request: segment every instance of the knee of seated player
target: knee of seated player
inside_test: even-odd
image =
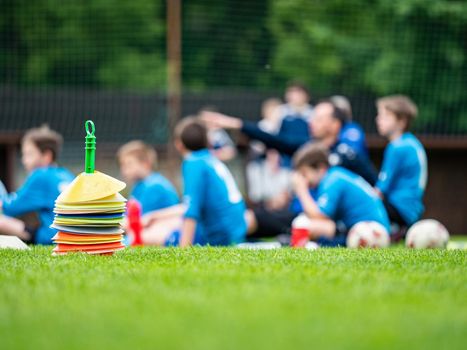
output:
[[[163,246],[170,235],[175,231],[181,228],[182,220],[179,218],[171,218],[157,221],[153,224],[145,228],[142,232],[142,236],[143,244],[148,245],[154,245]]]
[[[320,237],[326,237],[331,238],[335,236],[336,228],[335,222],[330,219],[322,218],[310,218],[303,213],[302,213],[293,220],[292,224],[292,228],[304,228],[308,230],[310,235],[310,239],[316,239]]]

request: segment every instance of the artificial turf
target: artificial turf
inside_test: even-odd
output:
[[[284,249],[268,251],[251,251],[229,248],[160,249],[156,248],[128,249],[110,257],[77,254],[63,257],[50,257],[51,248],[35,247],[29,251],[0,250],[0,349],[78,349],[89,348],[112,349],[238,349],[357,348],[464,349],[467,342],[467,250],[410,250],[402,248],[375,250],[322,249],[314,251]]]

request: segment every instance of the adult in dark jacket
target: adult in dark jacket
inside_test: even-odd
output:
[[[367,157],[358,153],[348,144],[340,139],[341,131],[347,117],[343,111],[335,106],[331,101],[325,100],[315,106],[314,115],[309,124],[313,142],[320,142],[330,150],[329,162],[331,166],[341,166],[359,175],[372,185],[376,184],[377,176],[376,171]],[[292,156],[298,149],[312,140],[305,141],[301,138],[287,137],[271,134],[262,130],[253,123],[218,113],[206,112],[201,116],[205,121],[222,128],[239,130],[251,138],[263,142],[267,147],[276,149],[281,152]],[[273,211],[260,208],[252,211],[249,216],[249,234],[254,237],[275,236],[288,231],[292,221],[299,213],[293,209],[293,202],[291,207],[285,210]]]
[[[377,173],[370,161],[365,155],[360,154],[347,143],[340,138],[342,128],[347,118],[344,112],[335,106],[331,101],[325,100],[315,106],[314,115],[309,124],[312,137],[308,140],[291,136],[287,137],[271,134],[262,130],[254,123],[218,113],[206,112],[201,117],[207,122],[223,128],[239,130],[251,138],[263,142],[267,147],[276,149],[280,152],[292,156],[300,148],[309,142],[320,142],[330,150],[329,162],[331,166],[341,166],[359,175],[372,185],[376,183]],[[295,210],[294,201],[291,206],[284,210],[271,211],[261,208],[255,209],[249,213],[249,236],[254,237],[275,236],[289,231],[292,220],[300,213]]]
[[[368,158],[360,154],[348,143],[340,138],[341,129],[345,123],[346,117],[343,111],[336,107],[332,102],[326,100],[316,104],[314,115],[309,124],[312,138],[306,140],[301,137],[297,138],[290,136],[277,135],[266,132],[260,129],[255,123],[232,117],[220,113],[210,112],[206,112],[202,114],[203,119],[207,122],[226,129],[236,129],[253,139],[263,142],[267,147],[276,149],[280,152],[292,156],[302,146],[306,143],[312,141],[319,141],[330,149],[330,164],[341,166],[359,175],[372,185],[376,184],[377,176],[376,171]]]

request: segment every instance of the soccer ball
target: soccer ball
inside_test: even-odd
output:
[[[446,228],[439,221],[432,219],[425,219],[417,222],[411,226],[407,233],[406,240],[406,246],[410,248],[445,248],[449,240],[449,234]]]
[[[378,222],[370,221],[363,221],[354,225],[350,230],[347,237],[346,243],[348,248],[361,248],[365,247],[374,248],[381,248],[388,247],[390,243],[390,238],[388,233],[385,227]]]

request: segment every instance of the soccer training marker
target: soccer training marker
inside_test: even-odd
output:
[[[90,254],[111,254],[126,247],[122,244],[123,230],[121,226],[126,206],[126,199],[118,193],[126,187],[125,183],[95,170],[95,148],[96,140],[94,123],[89,119],[85,124],[86,138],[85,171],[78,176],[56,200],[54,208],[55,218],[51,227],[58,231],[53,240],[57,245],[53,251],[53,255],[63,255],[74,252],[84,252]]]
[[[0,249],[13,249],[26,250],[30,249],[22,240],[15,236],[1,235],[0,236]]]

